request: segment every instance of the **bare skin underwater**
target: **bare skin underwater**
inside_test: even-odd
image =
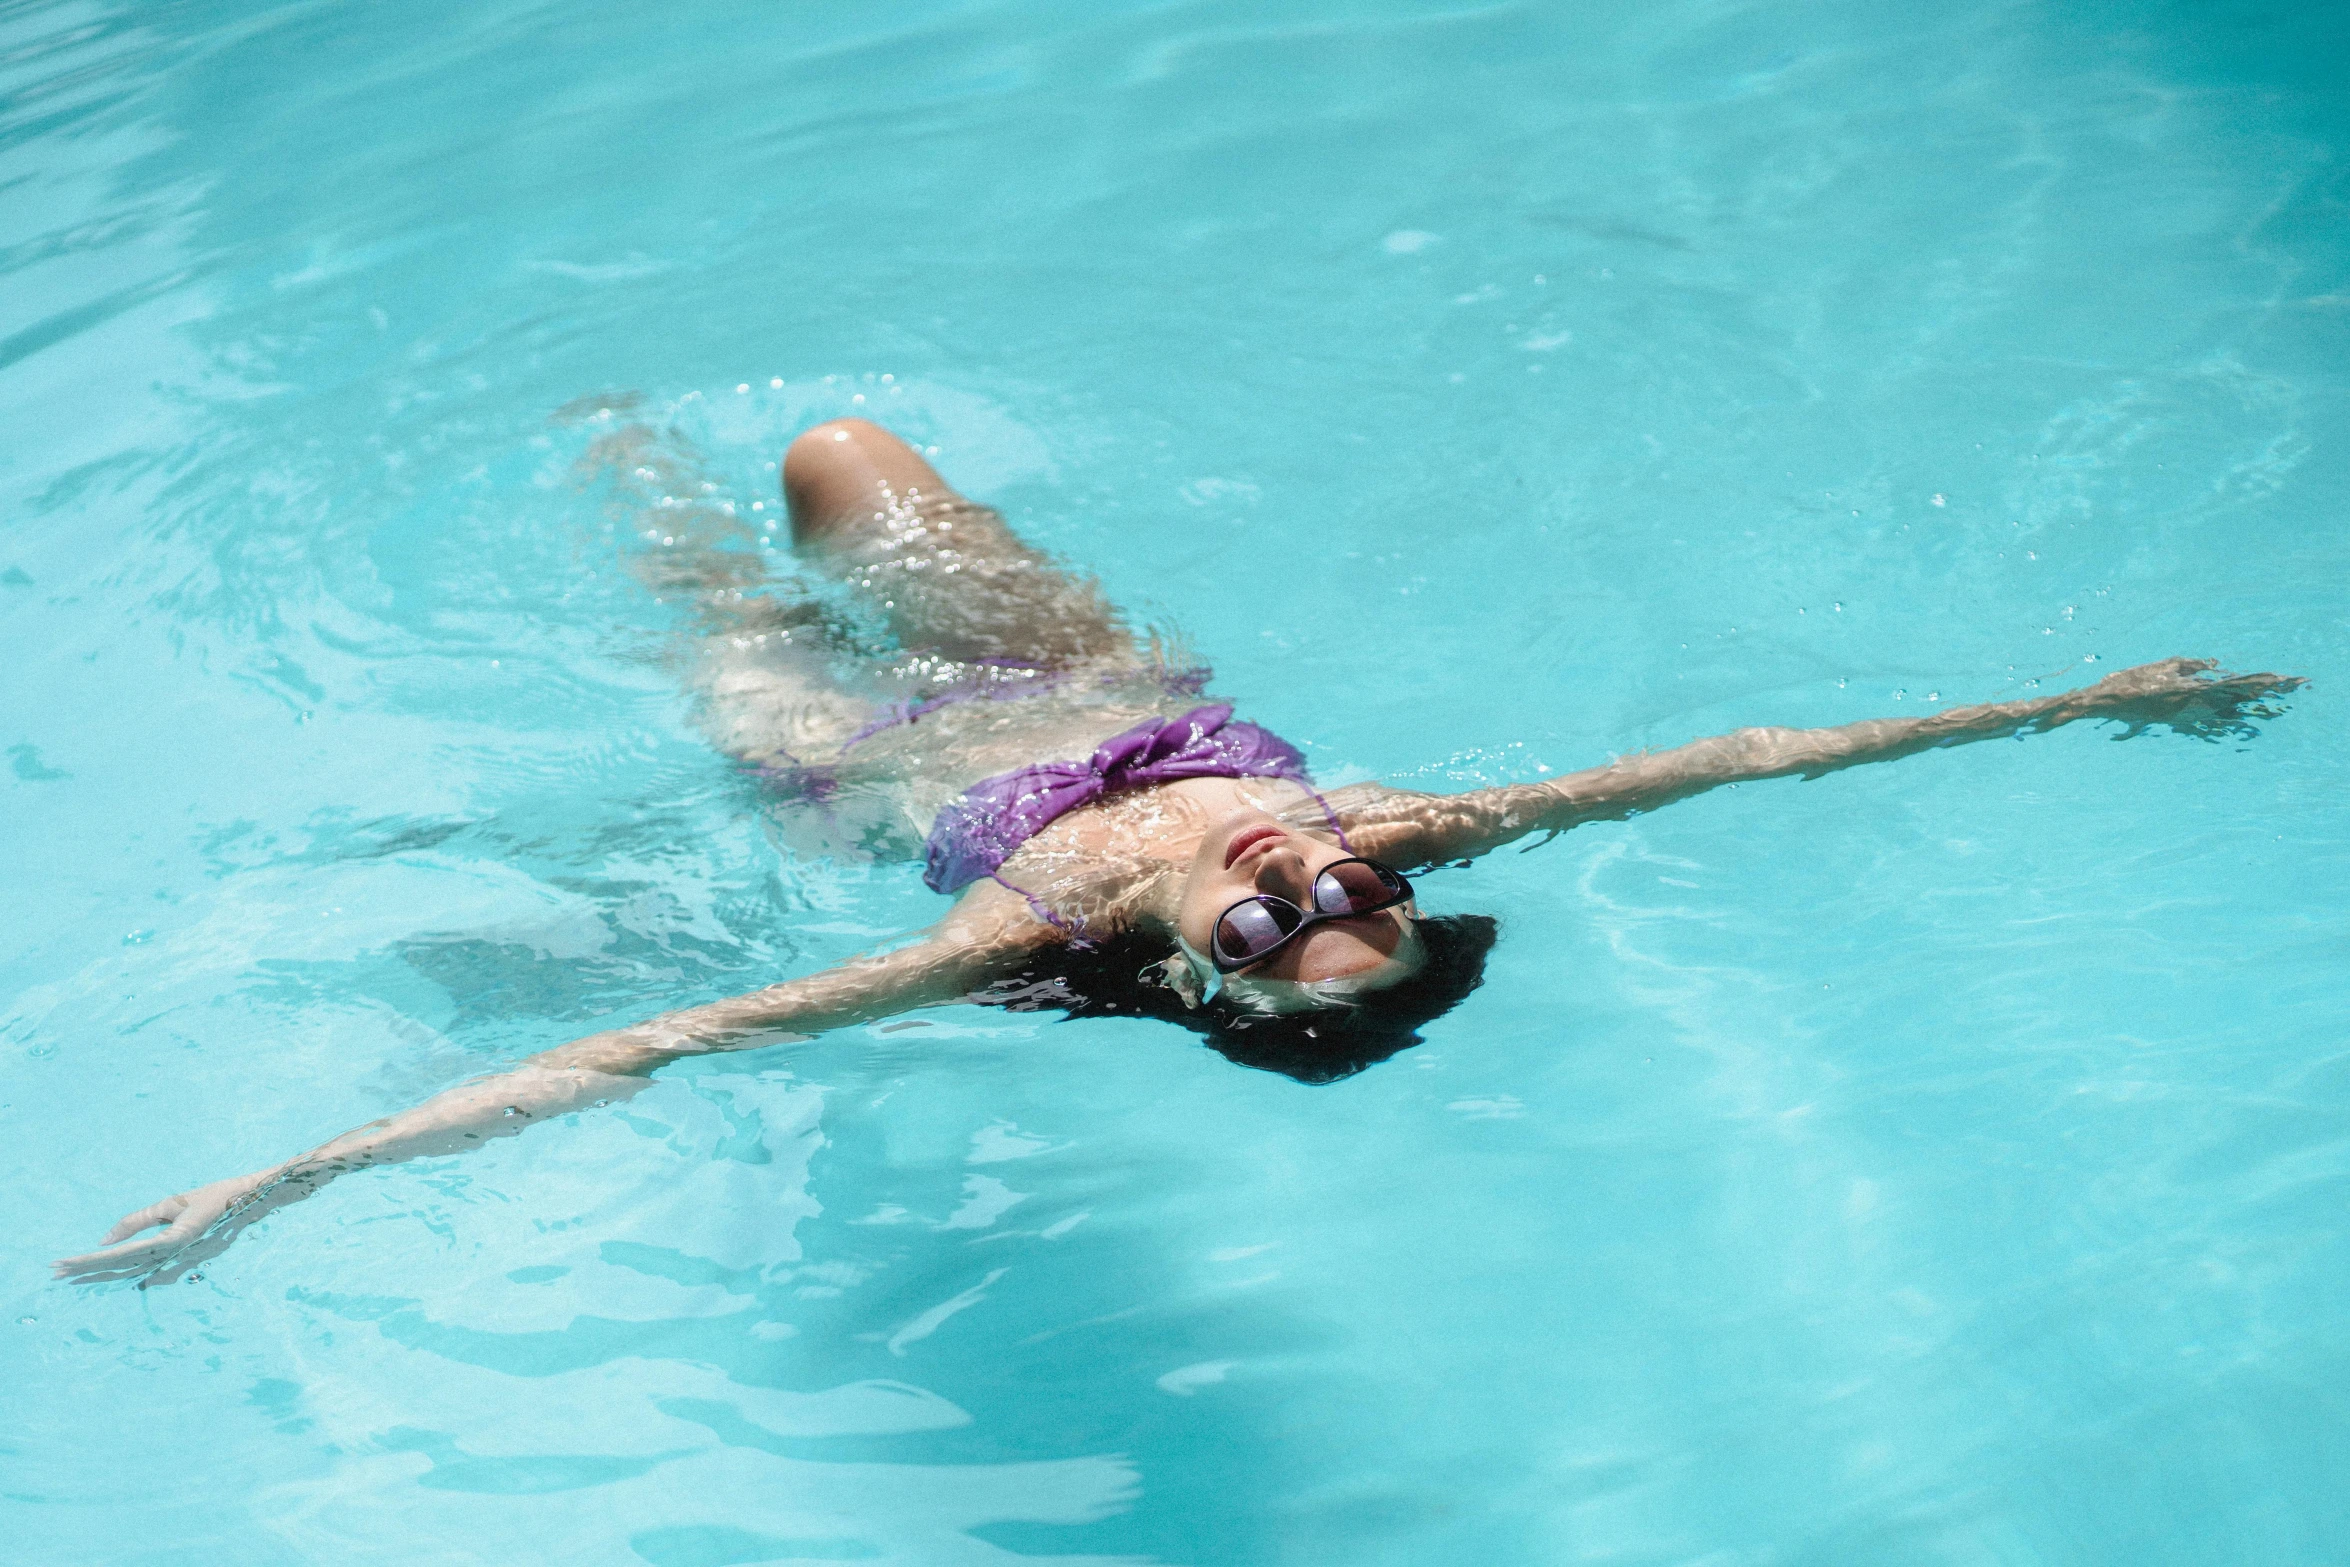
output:
[[[1210,950],[1221,914],[1264,895],[1310,909],[1321,873],[1356,857],[1403,869],[1458,864],[1525,837],[1629,818],[1727,784],[1831,772],[2093,719],[2200,735],[2242,734],[2302,681],[2278,674],[2224,674],[2209,660],[2170,658],[2120,671],[2075,692],[1818,729],[1751,728],[1537,782],[1440,796],[1368,783],[1322,795],[1293,777],[1189,777],[1111,793],[1051,820],[916,939],[824,971],[566,1043],[262,1169],[178,1193],[123,1217],[93,1251],[56,1263],[61,1278],[168,1282],[221,1251],[247,1225],[357,1168],[460,1152],[550,1118],[629,1098],[664,1064],[970,999],[1081,931],[1087,939],[1142,938],[1181,958]],[[911,447],[871,423],[838,420],[800,435],[780,466],[795,550],[880,614],[900,651],[863,686],[827,676],[821,627],[750,592],[764,575],[757,529],[715,509],[675,503],[694,489],[692,458],[639,424],[613,428],[597,444],[621,497],[669,543],[643,551],[641,573],[657,591],[689,598],[700,616],[693,674],[702,725],[721,750],[753,766],[826,778],[826,788],[922,827],[960,791],[1000,769],[1076,755],[1141,718],[1166,713],[1181,683],[1156,647],[1138,643],[1098,589],[1018,539],[998,515],[959,496]],[[1420,959],[1410,903],[1350,917],[1321,919],[1238,976],[1270,995],[1340,983],[1371,991],[1409,979]],[[873,719],[876,697],[922,720]]]

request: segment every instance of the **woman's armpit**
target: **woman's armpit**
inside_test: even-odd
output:
[[[1036,849],[1034,839],[988,879],[974,884],[940,928],[941,934],[960,928],[963,938],[1003,956],[1071,940],[1105,942],[1133,927],[1153,904],[1161,882],[1174,870],[1167,862],[1146,856]]]

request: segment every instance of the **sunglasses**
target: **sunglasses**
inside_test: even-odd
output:
[[[1409,881],[1391,869],[1368,859],[1352,858],[1333,862],[1316,876],[1311,891],[1313,907],[1306,910],[1277,895],[1259,894],[1234,904],[1219,916],[1213,928],[1210,957],[1218,970],[1227,973],[1263,961],[1309,928],[1320,923],[1370,914],[1408,901],[1413,896]]]

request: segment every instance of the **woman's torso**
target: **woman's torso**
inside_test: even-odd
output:
[[[1085,759],[1110,738],[1152,719],[1171,719],[1200,706],[1204,671],[1128,666],[1059,673],[1024,689],[1003,683],[885,707],[819,750],[765,770],[789,805],[775,816],[778,833],[797,851],[901,859],[920,856],[943,808],[983,781],[1033,764]],[[1262,810],[1318,827],[1324,821],[1310,786],[1286,777],[1187,777],[1112,792],[1044,823],[1000,866],[1000,876],[1072,926],[1126,925],[1169,875],[1181,875],[1208,827],[1240,810]]]
[[[804,724],[794,736],[795,747],[760,768],[786,808],[777,815],[778,830],[795,849],[883,858],[918,858],[942,808],[985,779],[1033,764],[1085,758],[1106,739],[1154,718],[1170,718],[1198,706],[1206,671],[1151,665],[1110,665],[1029,675],[1024,672],[872,705],[833,720],[817,735]]]

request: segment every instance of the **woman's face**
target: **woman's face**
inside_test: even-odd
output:
[[[1259,810],[1243,810],[1212,825],[1202,839],[1186,878],[1177,920],[1181,937],[1196,953],[1211,953],[1214,922],[1232,905],[1260,893],[1276,895],[1301,908],[1313,908],[1312,883],[1323,867],[1352,856],[1327,834],[1302,832]],[[1265,960],[1238,972],[1251,978],[1308,982],[1363,975],[1387,965],[1394,967],[1393,981],[1406,977],[1412,969],[1395,957],[1405,938],[1409,904],[1360,916],[1317,923]]]

